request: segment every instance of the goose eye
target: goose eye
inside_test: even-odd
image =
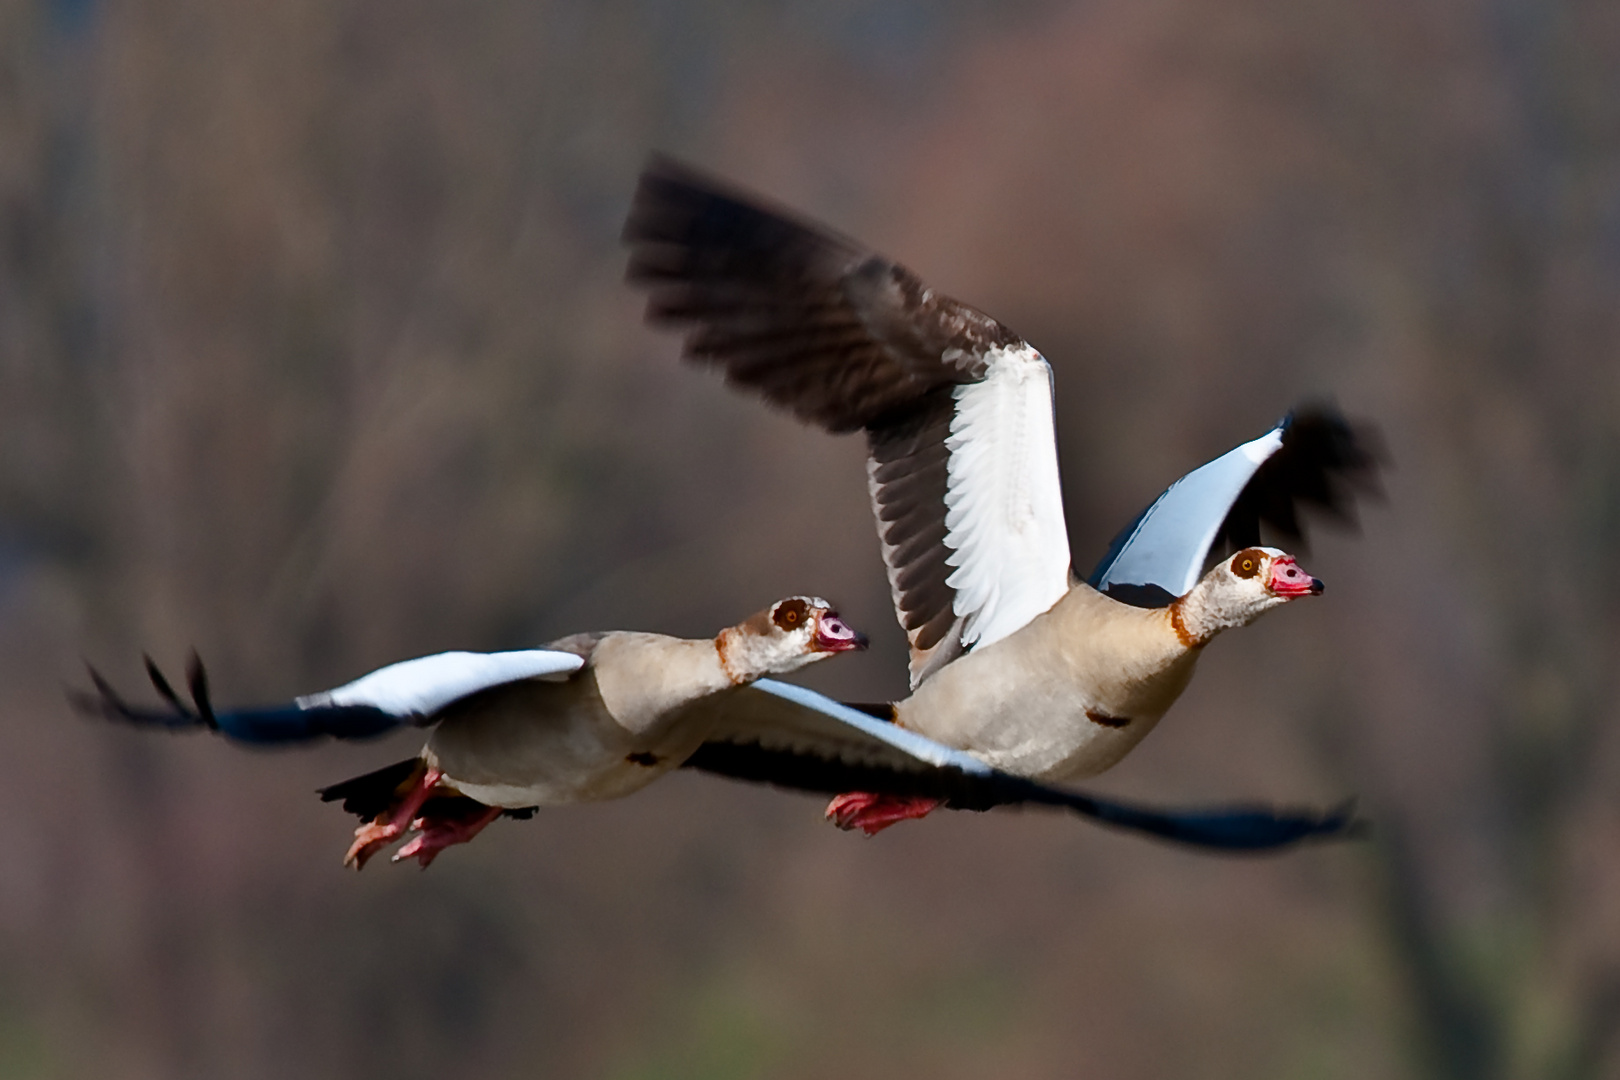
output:
[[[804,600],[796,599],[780,602],[772,614],[772,618],[778,627],[786,631],[790,631],[796,628],[803,622],[807,615],[807,605]]]
[[[1258,574],[1260,565],[1259,554],[1252,549],[1246,549],[1237,554],[1230,565],[1231,572],[1236,576],[1242,578],[1253,578]]]

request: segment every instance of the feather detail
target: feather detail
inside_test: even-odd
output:
[[[1070,559],[1056,455],[1050,367],[1037,351],[1024,346],[993,352],[985,380],[955,388],[956,407],[947,440],[949,485],[945,501],[946,546],[952,550],[945,563],[954,568],[946,582],[956,591],[952,610],[966,619],[961,632],[963,646],[988,645],[1017,630],[1058,601],[1069,589]]]

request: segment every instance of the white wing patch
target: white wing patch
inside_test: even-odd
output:
[[[1199,580],[1208,551],[1232,505],[1262,463],[1282,448],[1282,425],[1261,437],[1239,446],[1180,478],[1146,511],[1110,567],[1096,585],[1101,590],[1112,584],[1158,585],[1175,596],[1185,595]]]
[[[492,686],[528,678],[545,678],[560,681],[584,666],[582,658],[572,653],[550,650],[525,650],[495,653],[447,652],[392,664],[332,690],[295,699],[300,708],[358,705],[372,706],[396,716],[430,715],[457,699]]]
[[[956,404],[947,441],[946,546],[952,550],[945,563],[955,568],[946,581],[955,590],[954,613],[966,617],[962,637],[964,646],[987,645],[1012,633],[1054,605],[1069,589],[1070,557],[1056,455],[1051,369],[1043,357],[1030,346],[992,351],[985,379],[954,389]]]

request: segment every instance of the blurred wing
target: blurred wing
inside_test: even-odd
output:
[[[688,328],[683,355],[694,362],[721,368],[729,382],[832,432],[867,432],[869,489],[897,616],[911,643],[913,686],[960,651],[998,640],[1052,606],[1068,589],[1070,560],[1057,470],[1050,367],[1037,351],[985,314],[931,290],[907,269],[850,240],[660,158],[643,173],[624,233],[632,250],[628,277],[648,290],[649,322]]]
[[[717,707],[709,741],[751,744],[851,762],[878,765],[891,770],[912,771],[930,767],[949,767],[964,774],[986,776],[995,771],[979,759],[803,687],[762,678],[749,686],[713,699]]]
[[[1296,507],[1304,502],[1342,523],[1353,524],[1355,493],[1376,490],[1376,471],[1382,455],[1376,433],[1364,426],[1354,426],[1330,406],[1308,406],[1291,413],[1274,430],[1213,460],[1178,480],[1117,536],[1087,582],[1112,597],[1141,607],[1161,607],[1190,590],[1207,568],[1211,555],[1261,544],[1261,525],[1297,553],[1305,540]]]
[[[305,742],[320,738],[361,739],[379,735],[397,727],[428,723],[437,712],[457,700],[500,685],[528,679],[564,679],[584,665],[584,659],[575,653],[552,650],[525,650],[490,654],[459,652],[444,653],[392,664],[333,690],[297,698],[291,704],[216,712],[212,706],[203,669],[194,656],[188,677],[192,704],[184,703],[149,658],[146,667],[155,687],[169,708],[139,708],[128,705],[96,671],[89,673],[99,693],[70,695],[79,710],[141,725],[174,729],[210,729],[239,742],[262,744]]]
[[[1347,805],[1327,812],[1247,806],[1162,810],[1101,799],[1045,785],[992,769],[979,760],[807,689],[762,679],[750,687],[712,699],[708,704],[715,726],[712,736],[684,763],[684,767],[777,787],[828,794],[856,791],[939,799],[952,809],[981,811],[1004,805],[1042,805],[1063,808],[1096,822],[1211,850],[1250,851],[1274,850],[1306,840],[1355,836],[1362,828]]]

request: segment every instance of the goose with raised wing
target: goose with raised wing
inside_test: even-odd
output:
[[[728,382],[833,433],[865,433],[868,486],[896,614],[909,639],[912,694],[887,709],[892,722],[1013,774],[1048,782],[1091,776],[1115,764],[1148,733],[1182,692],[1212,638],[1322,588],[1285,550],[1261,544],[1262,523],[1281,542],[1303,539],[1295,504],[1304,503],[1348,520],[1356,492],[1372,488],[1378,457],[1373,437],[1324,405],[1298,410],[1276,428],[1179,479],[1125,529],[1085,582],[1073,574],[1055,447],[1051,367],[1040,353],[995,319],[930,289],[914,273],[856,242],[669,160],[656,158],[642,175],[623,235],[631,250],[628,277],[647,291],[649,321],[685,331],[684,358],[722,371]],[[868,832],[932,809],[930,801],[854,792],[834,801],[828,816]]]

